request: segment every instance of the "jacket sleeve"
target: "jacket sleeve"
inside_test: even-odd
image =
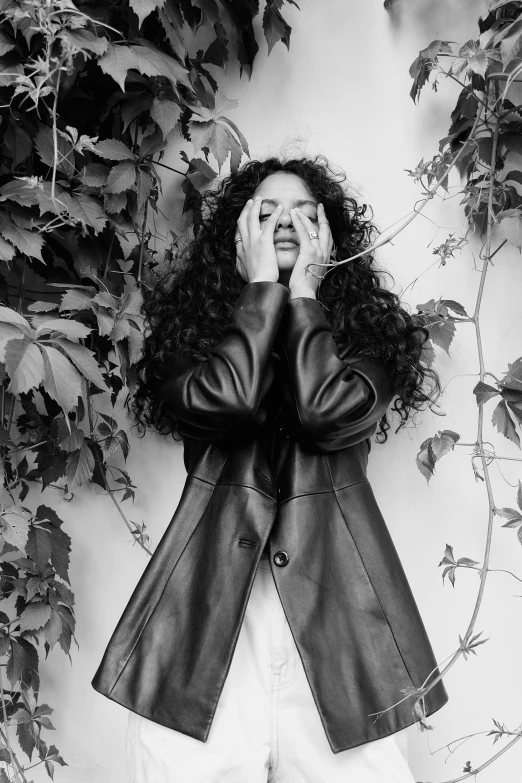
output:
[[[281,343],[286,357],[299,428],[305,439],[314,441],[328,449],[338,449],[360,442],[373,434],[377,423],[386,410],[394,396],[390,389],[388,374],[380,362],[360,354],[351,354],[345,349],[340,351],[333,338],[333,330],[316,298],[298,297],[289,301],[280,326]]]
[[[288,289],[279,282],[257,281],[245,285],[235,305],[231,321],[224,329],[219,341],[205,361],[187,364],[186,360],[173,360],[170,375],[157,387],[157,395],[171,409],[178,420],[205,432],[233,428],[242,422],[253,420],[265,390],[266,370],[272,347],[289,295]]]

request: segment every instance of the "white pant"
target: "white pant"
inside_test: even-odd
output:
[[[208,738],[205,743],[129,712],[127,738],[127,760],[130,783],[414,783],[414,778],[407,762],[407,738],[404,730],[375,741],[334,754],[330,747],[274,583],[268,559],[263,556],[258,568],[229,672],[222,691]]]

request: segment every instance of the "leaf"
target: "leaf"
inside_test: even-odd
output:
[[[0,261],[9,261],[13,259],[15,254],[15,248],[8,242],[1,238],[0,239]]]
[[[94,145],[93,150],[99,156],[112,160],[136,160],[135,156],[131,150],[122,142],[116,139],[108,139],[110,140],[100,141]]]
[[[22,551],[25,551],[29,530],[29,522],[31,518],[30,514],[20,507],[12,506],[0,515],[0,520],[2,524],[2,535],[5,541],[16,547]]]
[[[522,47],[522,19],[517,19],[508,29],[508,34],[500,41],[500,50],[504,67],[504,68],[516,57],[517,57]]]
[[[30,324],[23,316],[13,309],[4,306],[0,306],[0,323],[6,323],[13,324],[19,327],[27,334],[32,334],[32,329]]]
[[[51,615],[51,607],[49,604],[42,602],[35,602],[28,604],[20,616],[20,631],[36,630],[42,627],[49,619]]]
[[[85,309],[90,309],[90,303],[92,300],[93,296],[96,292],[96,288],[92,287],[72,287],[63,295],[59,309],[60,312],[65,311],[77,311]]]
[[[91,333],[92,329],[73,319],[51,319],[37,328],[36,333],[38,337],[44,333],[56,331],[62,334],[68,339],[74,341],[85,338]]]
[[[129,46],[109,44],[107,51],[97,62],[103,72],[113,78],[119,85],[122,91],[125,92],[125,81],[128,70],[137,68],[136,61],[134,54]]]
[[[137,178],[137,207],[139,211],[150,196],[152,185],[152,179],[149,174],[138,168],[136,172]]]
[[[514,423],[509,415],[507,405],[505,401],[501,400],[495,409],[492,416],[492,424],[497,427],[498,431],[506,437],[511,440],[520,448],[520,439],[516,431]]]
[[[0,215],[0,233],[4,239],[10,242],[22,253],[30,257],[36,258],[43,262],[41,252],[44,242],[43,236],[36,232],[32,232],[20,227],[4,214]]]
[[[496,228],[498,234],[520,250],[522,250],[522,215],[519,210],[515,209],[506,210],[498,214],[499,223]]]
[[[74,176],[75,171],[73,146],[64,133],[57,131],[56,139],[57,159],[57,170],[62,172],[68,177]],[[54,155],[55,145],[52,128],[44,125],[40,125],[40,129],[36,137],[35,145],[42,162],[52,168],[54,165]]]
[[[37,565],[40,571],[43,572],[49,560],[52,550],[52,544],[51,537],[48,531],[37,525],[32,525],[29,534],[26,549],[27,554]]]
[[[85,52],[91,52],[99,56],[103,55],[107,51],[108,39],[102,36],[98,36],[87,30],[83,29],[78,29],[74,30],[66,29],[60,32],[59,37],[67,42],[72,48]]]
[[[8,390],[15,395],[26,392],[33,388],[37,388],[43,382],[45,371],[41,353],[37,345],[32,341],[25,338],[21,340],[12,340],[7,344],[5,352],[5,363],[7,372],[11,380]]]
[[[19,124],[10,118],[10,122],[5,134],[4,140],[5,144],[11,153],[13,160],[13,166],[15,170],[20,163],[26,160],[32,152],[33,147],[33,143],[31,138]]]
[[[62,633],[62,619],[60,613],[56,610],[51,610],[51,616],[40,632],[44,639],[49,645],[51,650],[59,640]]]
[[[111,169],[104,192],[105,193],[113,193],[118,194],[128,190],[136,183],[136,167],[134,163],[130,161],[125,161],[118,164]]]
[[[88,348],[64,339],[57,339],[54,343],[60,346],[76,366],[82,375],[103,391],[110,391],[104,380],[99,366],[95,358],[95,354]]]
[[[31,312],[47,312],[56,310],[58,308],[58,304],[48,301],[39,300],[41,301],[32,302],[27,305],[27,309]]]
[[[78,398],[81,394],[81,377],[75,368],[61,352],[50,346],[42,346],[45,370],[45,375],[44,386],[47,392],[60,406],[65,413],[69,413],[76,408]]]
[[[474,395],[475,393],[477,405],[483,404],[488,401],[495,396],[499,394],[499,390],[481,381],[479,381],[473,390]]]
[[[431,442],[431,448],[437,462],[450,451],[454,449],[455,444],[461,437],[453,431],[445,430],[433,436]]]
[[[173,101],[169,100],[161,100],[154,97],[150,113],[152,119],[158,124],[162,131],[164,138],[176,127],[181,114],[181,107]]]
[[[109,44],[107,52],[98,60],[98,64],[106,74],[112,77],[120,86],[121,90],[125,93],[125,81],[128,70],[133,69],[138,70],[141,74],[149,76],[162,76],[167,77],[175,89],[178,82],[185,85],[188,89],[192,89],[187,70],[178,61],[152,46],[134,45],[129,46]]]
[[[448,355],[450,346],[456,331],[455,325],[453,321],[448,319],[426,324],[432,341],[432,342],[445,350]]]
[[[163,7],[165,0],[129,0],[129,5],[137,15],[139,20],[139,26],[141,26],[145,18],[147,18],[155,9]]]
[[[274,45],[281,40],[289,50],[290,42],[291,28],[281,14],[279,10],[282,4],[281,0],[267,0],[263,16],[263,31],[268,44],[268,54],[270,55]]]
[[[481,48],[480,44],[472,39],[470,39],[460,48],[458,57],[453,62],[451,66],[450,72],[456,76],[463,74],[469,75],[468,70],[479,75],[485,77],[488,61],[487,51]]]
[[[109,167],[102,164],[91,164],[83,168],[80,179],[84,184],[90,187],[101,187],[105,185],[110,171]]]
[[[99,202],[84,193],[77,193],[70,201],[68,208],[69,216],[85,225],[93,228],[96,235],[104,228],[107,221],[106,216]]]
[[[502,508],[497,508],[496,513],[503,518],[509,520],[501,527],[517,528],[522,522],[522,514],[515,509],[506,507]]]
[[[8,52],[15,48],[15,44],[5,33],[0,31],[0,57],[4,56]]]
[[[95,463],[93,454],[87,444],[83,443],[81,449],[72,453],[68,459],[67,466],[67,485],[69,491],[85,483],[91,479],[94,469]]]

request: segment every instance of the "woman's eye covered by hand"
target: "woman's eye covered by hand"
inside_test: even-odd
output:
[[[317,214],[308,214],[304,213],[313,223],[318,224],[318,218]],[[259,221],[262,222],[262,221],[267,219],[271,216],[272,212],[265,212],[267,213],[260,214],[259,217]]]

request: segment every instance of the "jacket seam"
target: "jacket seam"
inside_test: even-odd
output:
[[[302,497],[306,497],[320,495],[332,495],[332,490],[323,490],[325,491],[316,492],[300,493],[287,498],[279,504],[281,506],[290,501]],[[349,488],[357,485],[361,483],[369,483],[367,478],[358,481],[352,482],[337,489],[341,490]],[[337,491],[333,487],[333,481],[332,486],[333,492]]]
[[[203,515],[211,500],[217,483],[205,482],[214,488],[210,493],[206,504],[201,515],[196,523],[189,536],[166,580],[162,590],[150,612],[139,634],[136,639],[128,656],[113,684],[109,691],[109,697],[116,688],[118,683],[129,663],[140,640],[158,605],[167,587],[171,575],[173,571],[183,554],[199,524]],[[228,460],[230,455],[227,454],[220,471],[218,478],[222,473]]]
[[[403,654],[389,620],[376,591],[369,573],[365,565],[357,543],[352,535],[345,516],[338,498],[337,492],[340,491],[335,489],[328,455],[325,455],[327,465],[332,485],[332,489],[340,512],[346,527],[356,549],[367,576],[369,582],[371,586],[376,600],[385,619],[398,652],[404,665],[405,669],[412,684],[415,688],[417,686],[411,674],[410,669]]]

